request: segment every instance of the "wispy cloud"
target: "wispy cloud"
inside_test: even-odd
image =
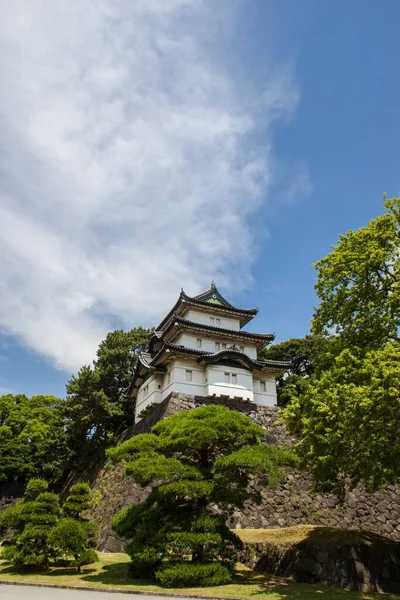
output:
[[[271,180],[272,148],[269,124],[293,110],[297,98],[289,79],[271,75],[259,92],[260,106],[237,90],[230,68],[215,59],[218,43],[208,36],[211,19],[224,19],[223,11],[212,17],[213,0],[105,0],[81,2],[77,0],[5,0],[2,7],[1,76],[3,91],[0,101],[2,136],[0,155],[0,247],[2,267],[0,282],[0,327],[4,332],[17,336],[24,344],[52,360],[58,368],[75,369],[92,358],[97,344],[117,319],[127,326],[154,323],[171,303],[182,285],[193,294],[215,277],[224,285],[247,282],[254,244],[246,220],[266,197]],[[265,127],[262,147],[252,141],[255,131],[259,140],[260,127]],[[235,3],[226,2],[224,11],[234,20]]]

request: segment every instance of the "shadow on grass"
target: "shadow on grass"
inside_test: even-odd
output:
[[[154,580],[138,579],[133,579],[128,576],[128,571],[129,563],[123,562],[119,563],[115,563],[102,566],[102,570],[94,575],[85,575],[81,577],[82,581],[85,581],[93,583],[98,583],[111,586],[121,586],[128,585],[141,587],[139,586],[159,585]]]
[[[54,576],[75,576],[79,575],[76,567],[55,567],[51,566],[49,571],[44,570],[36,568],[25,568],[9,565],[1,568],[1,574],[21,575],[28,576],[30,575],[35,576],[42,575],[51,577]],[[88,567],[84,567],[84,573],[95,573],[97,569]]]
[[[345,598],[349,600],[370,600],[375,599],[377,595],[362,594],[358,592],[351,592],[343,590],[327,588],[316,584],[298,584],[288,579],[266,575],[247,570],[238,569],[234,572],[232,583],[236,588],[234,594],[230,590],[230,594],[238,597],[255,598],[270,595],[275,600],[322,600],[340,600]],[[142,587],[159,585],[153,580],[128,578],[128,563],[116,563],[104,566],[101,572],[94,575],[84,575],[82,580],[95,584],[100,584],[117,587],[128,586]],[[215,596],[226,596],[225,586],[217,586],[206,589],[209,595],[211,590]],[[385,600],[400,599],[391,595],[385,596]],[[196,591],[199,595],[203,594],[200,586]],[[249,594],[248,586],[255,586]],[[184,588],[179,592],[184,594]],[[191,588],[190,593],[194,593]],[[172,593],[176,593],[175,589]]]

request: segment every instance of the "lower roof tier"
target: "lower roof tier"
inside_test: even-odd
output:
[[[255,360],[251,358],[246,354],[234,348],[230,348],[213,353],[196,349],[187,348],[183,346],[174,344],[170,342],[164,342],[161,349],[155,354],[143,352],[139,356],[132,382],[127,391],[129,394],[139,388],[148,376],[150,372],[164,372],[166,369],[165,365],[176,357],[186,356],[197,360],[198,363],[205,366],[209,364],[229,364],[236,363],[238,367],[253,371],[269,372],[277,376],[281,375],[289,368],[291,363],[286,361],[260,360]]]

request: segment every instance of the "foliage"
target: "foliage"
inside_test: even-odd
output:
[[[388,341],[397,339],[400,320],[400,199],[384,200],[386,213],[371,220],[367,226],[340,236],[338,243],[327,256],[316,263],[318,278],[316,289],[321,302],[314,314],[312,330],[315,334],[330,333],[333,329],[350,346],[354,345],[363,348],[378,348]]]
[[[2,458],[0,465],[0,482],[6,483],[13,482],[19,482],[23,485],[30,477],[42,477],[51,482],[58,482],[62,477],[69,454],[66,439],[63,411],[64,401],[53,396],[34,396],[30,398],[23,395],[10,395],[0,396],[0,454]]]
[[[336,492],[343,496],[346,482],[353,487],[362,480],[369,488],[375,489],[398,480],[400,476],[400,348],[399,342],[392,342],[377,350],[371,350],[366,353],[356,349],[346,349],[336,358],[332,367],[324,371],[310,382],[305,393],[295,397],[285,410],[285,416],[292,429],[301,430],[302,438],[297,447],[312,472],[320,490]]]
[[[72,376],[66,387],[68,396],[65,407],[68,420],[68,440],[73,453],[74,467],[78,464],[84,465],[89,461],[103,454],[105,448],[113,443],[115,437],[132,423],[131,403],[125,392],[131,380],[138,353],[146,346],[151,329],[136,328],[126,332],[119,329],[108,334],[97,350],[97,359],[92,366],[87,365],[82,367],[76,376]]]
[[[14,509],[10,508],[8,525],[15,527],[12,537],[8,541],[0,556],[18,566],[29,567],[41,567],[48,570],[50,559],[57,557],[51,542],[51,532],[57,522],[60,511],[58,495],[45,491],[47,488],[46,483],[39,480],[33,480],[31,484],[29,483],[24,497],[20,505]]]
[[[293,455],[259,443],[264,431],[243,414],[221,406],[210,405],[174,415],[158,423],[149,434],[142,434],[107,452],[110,459],[127,461],[126,470],[141,486],[152,485],[152,491],[144,503],[124,509],[113,519],[113,527],[117,533],[132,540],[126,549],[132,559],[131,576],[156,576],[162,579],[197,578],[197,585],[227,572],[219,567],[232,567],[235,560],[235,550],[241,545],[240,540],[225,525],[228,513],[251,496],[248,487],[250,474],[258,475],[265,485],[274,484],[282,474],[280,465],[297,462]],[[213,565],[202,570],[186,569],[185,563],[192,565]],[[181,570],[168,570],[176,561],[184,563]]]
[[[57,524],[52,530],[50,536],[50,541],[55,549],[57,549],[63,558],[68,558],[72,556],[74,557],[73,565],[77,567],[79,573],[81,569],[81,566],[99,561],[98,556],[96,552],[90,548],[90,543],[89,532],[85,525],[85,523],[72,518],[64,518],[59,520]]]
[[[68,498],[67,514],[73,513],[75,517],[60,518],[61,512],[58,495],[47,491],[48,483],[37,478],[28,482],[24,496],[20,502],[0,513],[0,532],[10,534],[5,541],[1,557],[20,567],[34,567],[48,570],[50,561],[61,557],[66,558],[73,557],[73,564],[79,568],[84,564],[90,564],[96,560],[96,553],[91,549],[95,544],[97,533],[97,526],[89,521],[83,519],[80,515],[81,510],[90,505],[91,497],[90,490],[86,484],[78,484],[72,488],[72,493]]]
[[[82,513],[90,509],[93,503],[92,496],[92,491],[87,483],[77,483],[70,488],[68,496],[63,506],[63,511],[65,515],[75,518],[75,519],[82,518]]]
[[[259,358],[272,360],[285,361],[289,361],[291,365],[284,375],[277,378],[277,395],[278,405],[285,406],[290,400],[293,394],[300,393],[304,386],[304,378],[309,378],[313,376],[320,358],[328,351],[333,342],[332,337],[325,335],[308,335],[303,338],[293,338],[283,342],[264,349],[259,354]]]
[[[224,566],[218,563],[198,564],[191,564],[186,562],[171,565],[156,572],[156,576],[161,585],[168,588],[179,588],[195,586],[213,586],[225,584],[230,582],[231,576],[229,570]]]

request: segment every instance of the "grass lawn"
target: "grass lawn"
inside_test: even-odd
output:
[[[313,544],[322,545],[343,545],[347,543],[373,545],[398,546],[397,542],[393,542],[392,540],[370,532],[354,530],[344,530],[336,528],[308,525],[299,525],[295,526],[276,529],[244,529],[234,530],[237,535],[241,538],[243,542],[252,543],[271,543],[281,546],[291,546],[299,543],[303,541],[308,541]]]
[[[75,569],[69,569],[52,568],[49,573],[44,574],[19,572],[4,561],[0,561],[0,582],[5,581],[32,583],[46,583],[79,586],[87,588],[118,589],[147,592],[166,592],[172,595],[183,594],[183,595],[198,594],[208,596],[253,598],[263,600],[366,600],[379,598],[383,600],[399,600],[400,596],[391,594],[366,594],[327,589],[317,585],[303,584],[295,584],[288,579],[278,578],[255,573],[239,565],[232,584],[208,588],[165,589],[150,581],[129,579],[127,575],[129,556],[122,554],[98,553],[102,562],[82,568],[82,574],[77,574]]]

